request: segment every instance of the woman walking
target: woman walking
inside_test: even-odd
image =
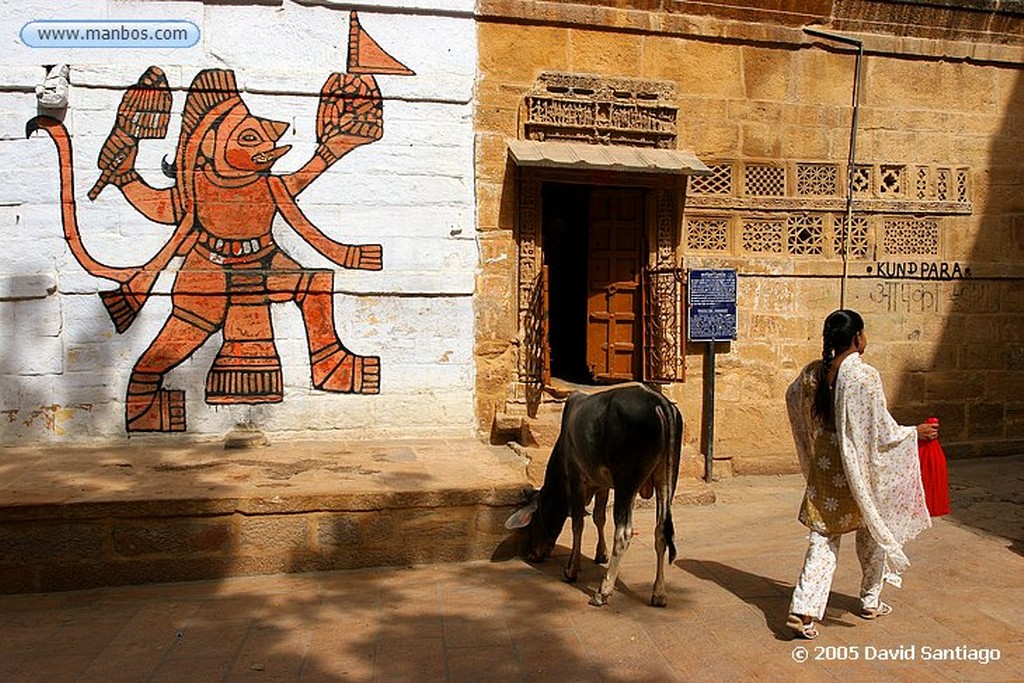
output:
[[[856,548],[863,575],[860,592],[862,618],[871,619],[891,613],[891,607],[880,600],[883,582],[899,586],[900,574],[909,564],[902,545],[930,525],[921,479],[916,442],[938,438],[938,424],[921,424],[916,427],[900,426],[888,412],[880,376],[876,370],[861,359],[868,343],[862,317],[853,310],[836,310],[824,321],[822,358],[807,365],[786,392],[787,407],[801,467],[808,483],[798,519],[811,530],[803,568],[794,590],[787,625],[798,637],[813,639],[819,635],[813,621],[823,619],[834,573],[841,537],[846,532],[856,531]]]

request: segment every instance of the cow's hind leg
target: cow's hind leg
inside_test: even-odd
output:
[[[656,568],[656,573],[651,600],[651,605],[657,607],[665,607],[667,603],[667,593],[665,583],[665,552],[674,533],[670,507],[670,501],[666,500],[665,487],[659,483],[656,488],[657,493],[656,504],[655,548],[657,557]]]
[[[599,606],[606,604],[614,588],[620,564],[624,555],[628,549],[632,536],[632,512],[635,496],[621,497],[616,494],[613,516],[615,527],[612,554],[609,562],[608,569],[599,589],[590,600],[590,605]]]
[[[599,564],[604,564],[608,562],[608,555],[605,535],[605,531],[607,511],[607,506],[609,495],[609,488],[597,493],[594,500],[593,517],[593,521],[597,530],[598,538],[594,558],[595,562]]]

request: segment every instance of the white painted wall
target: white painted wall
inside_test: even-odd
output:
[[[0,279],[0,444],[124,442],[124,396],[130,369],[168,317],[175,262],[158,280],[153,296],[128,332],[118,336],[97,294],[114,284],[88,275],[74,259],[63,238],[60,216],[57,157],[53,144],[41,133],[26,141],[24,123],[38,112],[33,87],[44,78],[44,64],[70,63],[72,88],[65,122],[73,136],[79,223],[87,246],[99,260],[120,265],[141,265],[164,243],[172,228],[147,221],[111,185],[92,203],[85,195],[98,176],[95,164],[123,93],[151,63],[163,68],[175,93],[174,115],[166,139],[142,141],[137,168],[151,186],[169,186],[159,169],[161,157],[173,158],[186,88],[201,68],[232,68],[252,114],[291,123],[283,142],[295,146],[273,169],[277,174],[299,168],[314,151],[318,91],[331,72],[345,70],[349,13],[342,3],[283,0],[282,4],[212,4],[150,0],[85,0],[55,3],[38,0],[0,0]],[[219,334],[167,377],[163,386],[187,391],[187,433],[132,436],[132,440],[168,442],[178,439],[218,439],[240,422],[255,425],[275,439],[473,435],[473,287],[477,258],[473,181],[472,97],[476,52],[471,0],[360,2],[362,27],[387,51],[416,72],[416,77],[376,76],[384,101],[384,139],[353,151],[300,195],[299,203],[310,219],[334,240],[383,243],[384,271],[349,271],[332,266],[278,218],[274,230],[279,245],[304,266],[335,269],[335,318],[341,340],[356,353],[381,356],[381,394],[373,396],[336,395],[311,389],[304,328],[294,303],[273,305],[273,321],[286,384],[283,403],[257,406],[210,406],[204,403],[204,378],[220,344]],[[186,19],[200,27],[200,44],[188,49],[32,49],[17,39],[25,22],[41,19]]]

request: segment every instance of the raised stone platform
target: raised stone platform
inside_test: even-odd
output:
[[[402,441],[346,443],[287,443],[242,451],[213,445],[56,450],[0,449],[0,593],[52,591],[114,585],[479,559],[488,557],[507,535],[502,524],[530,487],[524,462],[511,449],[466,441]]]
[[[461,561],[490,558],[509,536],[503,521],[523,502],[525,491],[541,484],[533,454],[467,440],[454,441],[319,442],[285,443],[250,449],[225,449],[222,444],[60,449],[0,448],[0,593],[48,592],[106,586],[219,578],[223,577]],[[682,482],[676,504],[713,502],[713,494],[702,484]]]

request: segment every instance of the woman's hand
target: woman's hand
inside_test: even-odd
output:
[[[938,432],[939,426],[937,422],[932,423],[924,423],[917,425],[916,430],[917,428],[918,439],[921,441],[930,441],[938,438]]]

